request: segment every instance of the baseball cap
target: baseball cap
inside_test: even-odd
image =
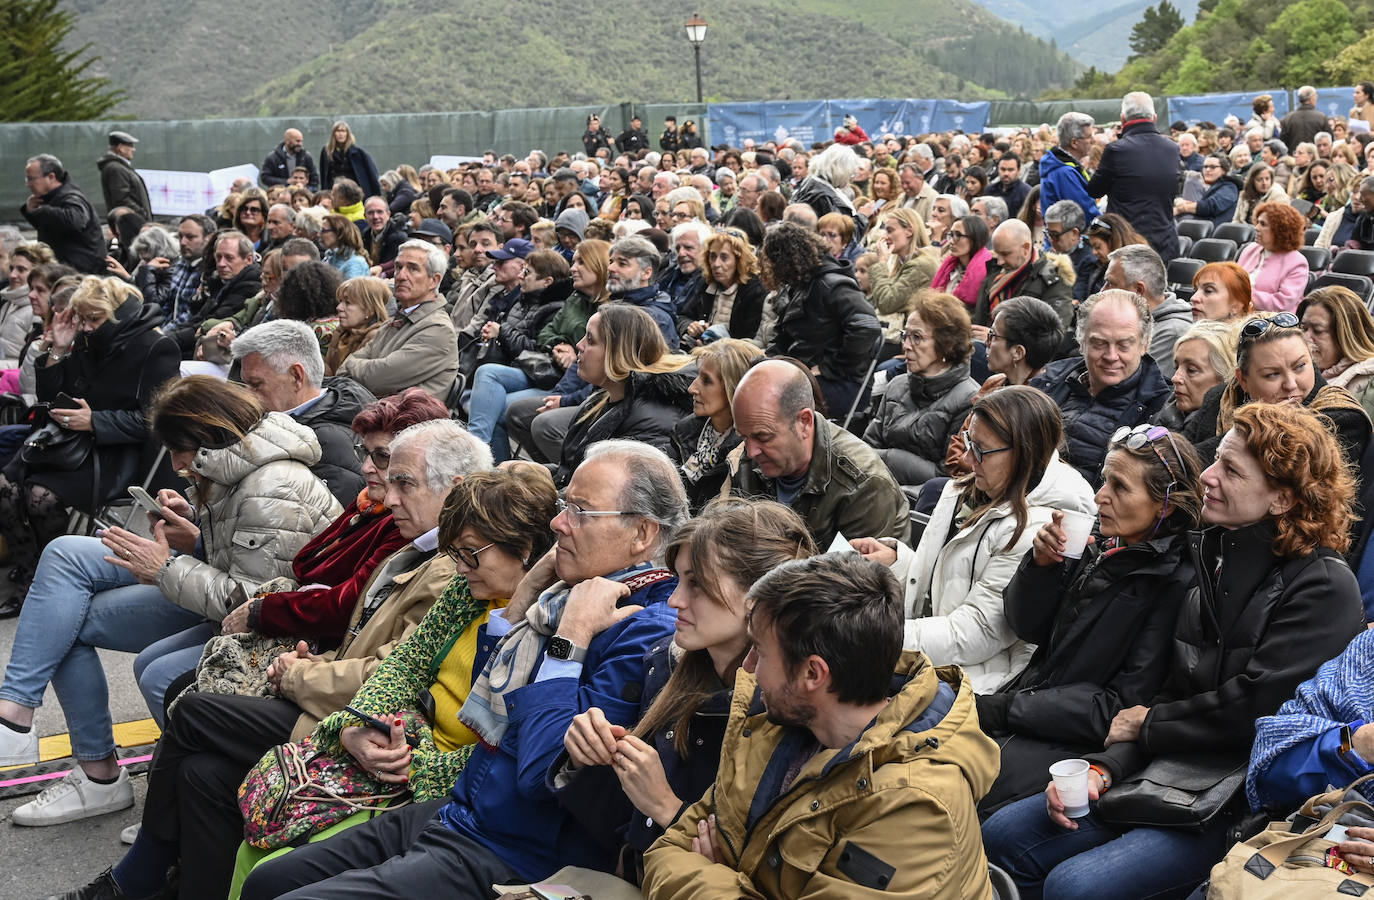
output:
[[[505,242],[500,249],[486,251],[486,255],[493,260],[504,261],[517,258],[524,259],[536,249],[532,242],[518,238],[514,238]]]
[[[454,241],[451,229],[443,221],[433,218],[423,218],[417,227],[408,230],[408,237],[424,236],[440,238],[443,243],[450,244]]]

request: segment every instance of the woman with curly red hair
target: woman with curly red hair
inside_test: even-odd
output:
[[[1243,249],[1238,260],[1239,265],[1251,275],[1253,304],[1257,310],[1293,312],[1305,293],[1308,276],[1308,263],[1299,250],[1303,244],[1306,221],[1302,214],[1285,202],[1262,203],[1255,211],[1256,240]]]
[[[1356,579],[1342,557],[1354,518],[1354,480],[1338,443],[1316,413],[1296,406],[1254,402],[1238,411],[1219,448],[1216,462],[1203,472],[1205,529],[1190,536],[1189,549],[1198,582],[1186,595],[1173,637],[1175,652],[1163,687],[1148,703],[1121,709],[1111,722],[1104,752],[1089,754],[1089,797],[1096,801],[1085,815],[1070,819],[1053,783],[1044,794],[1005,806],[982,825],[989,860],[1009,871],[1025,896],[1068,898],[1106,896],[1127,877],[1136,896],[1182,896],[1201,882],[1229,844],[1226,832],[1249,810],[1239,784],[1220,812],[1195,830],[1112,819],[1111,792],[1122,782],[1161,760],[1195,768],[1195,778],[1246,764],[1258,717],[1272,715],[1323,662],[1340,654],[1366,624]],[[1203,769],[1202,754],[1215,757],[1217,766]],[[1168,858],[1169,866],[1139,863]]]

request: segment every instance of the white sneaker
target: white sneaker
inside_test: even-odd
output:
[[[43,791],[34,800],[15,809],[12,815],[12,823],[24,826],[42,826],[59,824],[130,808],[134,802],[132,785],[125,770],[121,767],[117,781],[109,785],[98,784],[88,779],[81,767],[77,766],[62,779]]]
[[[137,838],[141,828],[141,823],[134,823],[121,830],[120,835],[120,839],[123,844],[130,845],[134,844]]]
[[[0,767],[36,764],[39,760],[39,743],[36,730],[31,727],[28,733],[20,733],[0,724]]]

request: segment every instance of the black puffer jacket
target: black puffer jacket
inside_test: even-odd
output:
[[[732,428],[725,436],[717,453],[717,464],[702,471],[695,482],[684,479],[691,510],[696,513],[710,501],[721,493],[722,486],[730,474],[726,456],[740,444],[742,439]],[[699,440],[705,428],[709,427],[709,420],[705,417],[690,414],[677,422],[671,433],[671,442],[666,452],[680,466],[696,452]]]
[[[355,435],[351,428],[352,419],[367,405],[376,401],[377,397],[351,378],[331,377],[323,381],[324,395],[296,419],[314,432],[321,448],[320,460],[310,467],[312,473],[323,482],[344,508],[357,498],[365,483],[357,456],[353,448]]]
[[[1356,400],[1343,389],[1328,384],[1319,373],[1314,373],[1314,386],[1304,400],[1304,406],[1319,412],[1328,418],[1334,426],[1333,432],[1342,446],[1346,459],[1355,469],[1354,475],[1363,482],[1367,477],[1359,467],[1371,435],[1371,422]],[[1212,388],[1205,395],[1198,409],[1186,419],[1184,434],[1195,446],[1204,464],[1210,464],[1214,459],[1221,437],[1218,433],[1222,399],[1227,386],[1224,382]]]
[[[877,414],[865,429],[864,440],[874,447],[901,449],[942,466],[949,440],[962,424],[980,385],[969,377],[969,364],[961,363],[938,375],[928,377],[907,372],[894,378],[884,390]]]
[[[847,197],[841,194],[829,183],[814,176],[808,176],[795,188],[790,203],[808,205],[814,210],[818,218],[833,212],[840,213],[850,217],[854,221],[855,231],[852,241],[861,242],[867,231],[868,221],[865,216],[856,212],[852,203]]]
[[[757,334],[762,317],[764,301],[767,291],[760,278],[755,277],[737,287],[728,323],[729,335],[733,338],[749,340]],[[678,329],[683,335],[683,347],[695,346],[695,340],[686,337],[685,332],[692,323],[698,321],[710,322],[717,295],[708,291],[703,283],[701,290],[679,306]]]
[[[858,383],[863,379],[881,331],[875,312],[857,285],[850,262],[826,257],[807,283],[788,286],[779,293],[777,325],[767,352],[769,356],[791,355],[811,366],[819,366],[822,377],[838,382]]]
[[[35,367],[37,397],[40,401],[53,402],[60,391],[85,401],[92,407],[92,422],[100,465],[99,500],[123,493],[126,485],[138,482],[142,465],[150,465],[154,454],[147,430],[146,411],[158,388],[179,373],[180,355],[174,344],[157,329],[163,318],[160,310],[133,297],[118,308],[114,321],[104,325],[114,333],[99,331],[79,334],[71,354],[59,363]],[[92,499],[93,464],[89,462],[74,472],[35,472],[25,480],[48,488],[68,504],[89,510]]]
[[[1164,379],[1153,359],[1147,354],[1142,357],[1137,371],[1123,382],[1103,389],[1096,397],[1091,394],[1086,383],[1086,360],[1080,356],[1051,362],[1042,374],[1031,380],[1030,385],[1043,391],[1058,405],[1063,415],[1069,461],[1095,489],[1102,484],[1100,471],[1110,437],[1122,425],[1134,426],[1152,419],[1172,394],[1172,389]]]
[[[1003,745],[1001,772],[984,805],[984,810],[1044,790],[1046,767],[1057,760],[1101,749],[1113,717],[1123,708],[1147,703],[1157,694],[1167,674],[1178,612],[1196,577],[1186,550],[1186,533],[1146,541],[1103,553],[1093,544],[1080,559],[1043,567],[1035,564],[1032,551],[1027,553],[1003,594],[1008,623],[1019,638],[1038,646],[1026,668],[993,693],[977,697],[980,726]]]
[[[497,337],[488,348],[481,362],[501,362],[512,366],[516,358],[522,351],[539,349],[537,339],[540,332],[555,316],[573,290],[571,277],[556,281],[545,289],[522,294],[500,319],[501,325]]]
[[[693,408],[687,388],[696,376],[695,363],[673,372],[661,373],[632,372],[627,382],[624,399],[617,403],[608,403],[593,417],[585,415],[604,398],[604,391],[597,391],[581,404],[564,440],[556,480],[560,486],[565,486],[591,444],[612,438],[640,441],[671,454],[671,432],[680,418]]]
[[[408,181],[402,180],[388,195],[390,213],[408,215],[411,205],[418,196],[417,190]]]
[[[1188,550],[1199,579],[1185,598],[1174,636],[1170,672],[1161,691],[1145,705],[1150,708],[1136,741],[1113,744],[1107,751],[1086,757],[1110,768],[1114,782],[1137,771],[1158,754],[1205,751],[1231,754],[1239,764],[1246,760],[1255,736],[1255,719],[1273,714],[1322,663],[1339,655],[1365,625],[1358,584],[1347,563],[1331,550],[1322,549],[1295,560],[1278,557],[1272,551],[1275,526],[1269,520],[1234,530],[1216,527],[1189,535]]]
[[[225,283],[191,315],[185,323],[170,330],[168,334],[178,345],[185,359],[191,358],[198,329],[207,319],[228,319],[243,308],[247,300],[262,291],[261,266],[256,263],[251,263]]]

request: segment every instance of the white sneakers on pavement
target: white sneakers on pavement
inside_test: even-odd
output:
[[[39,744],[36,730],[31,728],[27,733],[20,733],[0,724],[0,767],[36,764],[39,760]]]
[[[64,823],[126,809],[134,804],[133,788],[126,771],[121,767],[116,781],[109,785],[96,784],[86,776],[83,769],[78,765],[64,777],[38,795],[34,800],[15,809],[11,817],[14,824],[24,826],[44,826]]]

